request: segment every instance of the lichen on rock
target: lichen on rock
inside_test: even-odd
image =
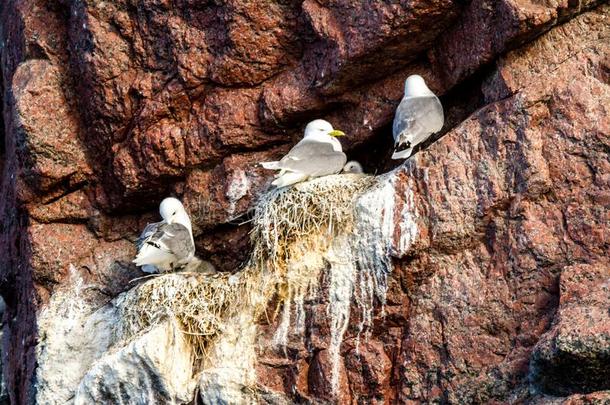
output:
[[[75,405],[82,405],[94,403],[170,404],[183,404],[191,401],[196,383],[193,377],[192,359],[195,355],[191,346],[187,342],[186,337],[172,318],[168,318],[148,329],[124,345],[115,346],[101,358],[94,362],[80,382],[73,397]]]
[[[53,298],[41,313],[39,325],[42,331],[38,348],[39,366],[37,372],[37,382],[36,402],[41,403],[54,404],[65,403],[74,397],[74,391],[91,365],[108,351],[116,340],[116,325],[120,318],[114,305],[110,304],[99,307],[92,298],[88,289],[92,287],[86,283],[75,268],[71,265],[70,270],[71,283],[54,294]]]

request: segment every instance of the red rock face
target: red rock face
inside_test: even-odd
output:
[[[328,324],[322,303],[308,305],[308,342],[290,341],[288,355],[261,350],[258,372],[260,383],[293,399],[351,403],[478,403],[547,402],[602,403],[609,400],[610,353],[608,274],[610,182],[610,85],[609,8],[596,2],[452,1],[377,2],[330,1],[124,2],[12,0],[0,5],[3,145],[0,149],[0,166],[3,170],[0,200],[0,292],[7,302],[3,351],[5,376],[12,403],[32,403],[36,364],[37,314],[72,267],[112,297],[127,287],[127,279],[139,273],[128,264],[135,252],[131,244],[147,221],[156,220],[156,204],[169,193],[181,197],[192,216],[198,250],[224,271],[235,271],[248,257],[248,225],[237,226],[271,179],[256,163],[281,156],[301,135],[305,122],[321,116],[349,134],[343,144],[349,156],[361,159],[368,172],[387,169],[400,162],[388,162],[391,121],[407,75],[420,73],[443,101],[448,116],[444,136],[407,163],[408,171],[396,188],[412,188],[420,233],[410,251],[395,256],[384,317],[377,313],[369,338],[356,345],[357,327],[349,327],[341,349],[339,393],[329,392]],[[274,321],[262,328],[262,343],[273,336]]]

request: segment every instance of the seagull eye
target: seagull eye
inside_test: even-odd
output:
[[[176,214],[176,211],[175,211],[171,214],[174,215]]]

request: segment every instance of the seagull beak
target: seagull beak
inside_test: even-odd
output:
[[[345,133],[343,131],[337,130],[332,130],[327,134],[334,137],[345,136]]]

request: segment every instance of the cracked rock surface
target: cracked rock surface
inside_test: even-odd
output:
[[[279,319],[259,320],[256,377],[267,402],[415,403],[472,403],[601,404],[610,401],[609,263],[610,229],[610,8],[603,2],[502,0],[381,2],[331,1],[186,1],[7,0],[0,5],[1,116],[0,121],[0,293],[6,302],[2,334],[3,384],[12,404],[31,404],[47,395],[59,401],[104,401],[123,395],[104,372],[104,361],[133,362],[132,349],[151,370],[162,370],[169,352],[149,352],[149,340],[173,342],[158,347],[174,349],[182,341],[169,325],[115,353],[106,353],[108,336],[90,343],[87,328],[80,343],[61,345],[61,331],[83,328],[82,324],[55,326],[65,313],[94,312],[130,287],[129,280],[142,274],[128,264],[136,252],[132,243],[146,223],[157,220],[156,206],[167,193],[180,196],[191,214],[198,252],[224,271],[236,271],[249,256],[249,226],[241,221],[272,178],[255,163],[280,157],[300,138],[305,122],[321,116],[349,134],[341,141],[349,157],[361,160],[367,173],[386,172],[402,162],[390,162],[390,124],[408,74],[421,73],[446,107],[446,128],[405,164],[395,185],[393,266],[385,308],[377,308],[366,340],[353,322],[342,343],[338,393],[330,393],[329,326],[324,299],[305,301],[307,339],[289,339],[285,352],[270,345]],[[141,401],[191,401],[189,378],[166,368],[166,380],[142,381],[159,395]],[[81,307],[63,307],[63,315],[47,311],[76,280],[88,287]],[[45,366],[45,355],[62,356],[68,365],[100,358],[93,369],[83,366],[86,379]],[[418,231],[407,252],[401,242],[405,213],[414,212]],[[111,374],[117,382],[126,376]]]

